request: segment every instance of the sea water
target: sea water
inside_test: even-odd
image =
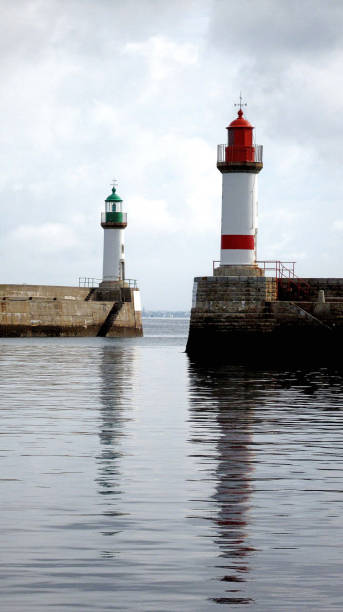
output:
[[[256,611],[341,610],[343,606],[342,581],[343,505],[343,377],[338,369],[264,366],[258,361],[246,364],[195,363],[184,352],[188,328],[187,319],[145,319],[145,338],[123,340],[95,338],[0,339],[0,382],[1,438],[0,443],[1,611],[117,611],[175,612],[249,608]]]

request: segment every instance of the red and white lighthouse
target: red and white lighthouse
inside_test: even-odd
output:
[[[221,229],[221,247],[220,266],[256,266],[257,223],[258,211],[258,174],[263,167],[262,158],[262,146],[254,144],[253,135],[254,127],[244,118],[241,103],[239,103],[238,118],[233,120],[227,128],[228,132],[228,145],[218,145],[218,154],[217,167],[222,174],[222,206]]]

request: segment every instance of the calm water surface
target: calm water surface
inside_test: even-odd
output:
[[[0,443],[1,611],[96,611],[109,610],[154,612],[199,611],[249,608],[256,611],[343,610],[342,564],[343,482],[343,378],[340,372],[321,368],[267,368],[260,365],[209,365],[192,363],[184,353],[188,321],[146,319],[145,338],[130,340],[102,339],[0,339],[0,380],[1,436]]]

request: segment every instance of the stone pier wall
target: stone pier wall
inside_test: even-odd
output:
[[[310,278],[288,279],[278,279],[279,295],[278,299],[282,300],[284,299],[289,300],[289,290],[293,288],[295,294],[296,292],[296,286],[299,285],[301,289],[306,295],[307,299],[311,301],[316,301],[318,298],[318,294],[320,290],[324,290],[325,298],[327,300],[343,301],[343,278]]]
[[[283,294],[280,300],[280,287],[277,279],[268,277],[238,277],[213,276],[194,278],[193,300],[187,349],[188,354],[199,355],[209,350],[229,354],[257,352],[261,354],[264,348],[272,353],[284,349],[287,345],[293,347],[312,346],[315,350],[317,341],[328,346],[333,339],[340,342],[343,337],[343,279],[296,279],[300,284],[303,280],[308,286],[306,301],[293,300],[287,299],[288,281],[284,281],[281,287]],[[327,301],[321,304],[318,299],[319,290],[324,290]]]
[[[49,286],[37,285],[0,285],[0,336],[5,337],[34,336],[92,336],[103,335],[113,337],[142,336],[142,326],[141,311],[135,305],[134,292],[139,290],[124,288],[122,296],[119,290],[116,301],[110,298],[102,301],[95,290],[73,287]]]
[[[277,300],[277,284],[276,279],[268,277],[248,277],[232,276],[228,277],[218,276],[211,276],[209,277],[199,277],[194,279],[193,298],[192,308],[199,310],[216,309],[226,308],[230,305],[239,310],[248,303],[252,307],[259,306],[261,302]]]

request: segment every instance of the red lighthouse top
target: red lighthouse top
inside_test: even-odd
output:
[[[244,117],[242,107],[247,105],[242,102],[242,97],[240,94],[239,104],[235,105],[239,107],[237,117],[227,126],[228,134],[228,144],[218,145],[217,167],[222,173],[239,172],[259,173],[263,166],[262,158],[263,156],[263,147],[254,143],[253,134],[254,126]]]
[[[228,145],[226,148],[226,162],[233,162],[237,163],[242,162],[251,162],[255,161],[255,149],[253,145],[253,131],[254,127],[244,118],[241,107],[238,111],[238,117],[230,123],[231,124],[227,127],[228,133]]]
[[[241,108],[238,111],[238,118],[234,119],[229,125],[226,129],[237,128],[244,128],[253,129],[254,125],[253,127],[243,116],[243,112]]]

